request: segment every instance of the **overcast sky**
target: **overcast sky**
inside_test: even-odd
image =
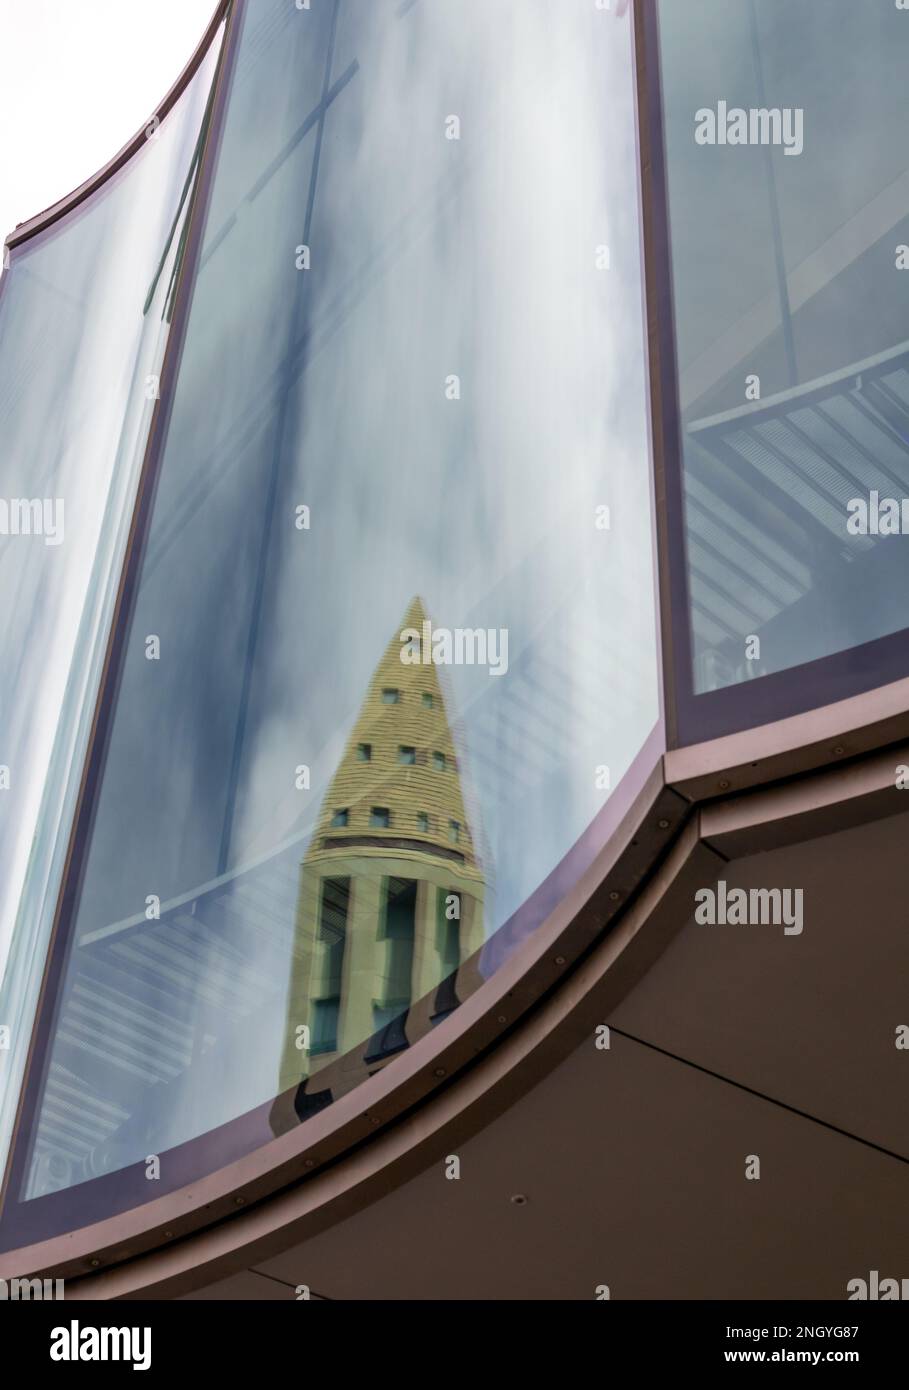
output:
[[[0,0],[0,242],[15,227],[69,192],[103,164],[142,126],[186,63],[216,7],[216,0]]]

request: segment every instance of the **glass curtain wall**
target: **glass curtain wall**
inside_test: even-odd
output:
[[[35,1082],[6,1207],[19,1232],[49,1233],[160,1195],[308,1118],[426,1035],[530,936],[592,861],[658,755],[661,728],[631,15],[581,0],[314,0],[309,9],[254,0],[241,6],[242,29],[178,382],[135,599],[123,637],[118,693],[75,908],[62,925],[61,983],[48,1007],[46,1061]]]
[[[95,702],[149,426],[156,400],[186,217],[199,166],[200,144],[219,40],[211,46],[190,85],[163,121],[150,123],[141,151],[76,210],[7,253],[9,264],[0,283],[0,1169],[13,1123]],[[83,1016],[72,1043],[77,1050],[91,1050],[91,1018]],[[72,1094],[61,1102],[66,1110],[78,1104]]]
[[[691,670],[679,676],[697,698],[789,672],[789,707],[806,708],[893,678],[909,669],[909,641],[885,639],[909,626],[909,319],[909,150],[905,138],[909,15],[892,4],[858,5],[849,0],[794,4],[789,0],[700,0],[696,7],[660,0],[658,11],[684,481],[684,529]],[[767,686],[739,709],[738,726],[760,723],[781,711]],[[692,721],[697,737],[726,732],[718,703],[707,701],[709,716]],[[828,658],[817,674],[795,674],[794,667]]]

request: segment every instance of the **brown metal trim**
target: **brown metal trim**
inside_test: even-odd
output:
[[[640,190],[643,247],[644,287],[650,399],[650,424],[664,707],[668,748],[678,745],[677,694],[678,672],[690,669],[691,657],[686,625],[679,626],[676,613],[688,614],[687,572],[684,553],[673,551],[679,534],[670,519],[681,514],[682,503],[678,462],[670,467],[673,450],[678,456],[680,435],[675,344],[674,302],[669,244],[668,200],[662,132],[662,112],[658,20],[655,4],[639,0],[633,5]]]
[[[909,810],[909,793],[898,788],[896,775],[898,766],[909,768],[909,743],[781,785],[704,807],[700,813],[702,839],[726,859],[736,859],[865,824]]]
[[[909,739],[909,677],[786,719],[666,753],[666,781],[681,795],[694,803],[754,788],[860,757]]]
[[[0,1186],[0,1215],[14,1180],[20,1176],[21,1153],[20,1134],[29,1132],[35,1077],[42,1072],[53,1024],[49,1002],[55,998],[66,955],[67,933],[62,924],[67,923],[77,892],[107,737],[123,653],[122,640],[136,586],[144,540],[185,337],[188,314],[219,142],[229,74],[228,59],[234,51],[230,42],[245,0],[228,0],[229,18],[214,80],[212,114],[200,163],[200,173],[188,212],[186,252],[178,274],[171,331],[166,344],[160,377],[160,394],[155,403],[140,474],[123,567],[108,640],[56,908],[48,944],[6,1165]]]
[[[146,132],[149,122],[143,126],[111,160],[73,191],[45,210],[17,226],[6,238],[4,244],[13,249],[53,225],[87,200],[123,167],[137,153],[145,146],[147,139]],[[202,38],[188,62],[151,117],[163,121],[185,91],[203,61],[227,11],[231,0],[219,0],[215,12]]]

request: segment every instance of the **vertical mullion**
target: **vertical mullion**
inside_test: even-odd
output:
[[[684,529],[683,469],[675,339],[674,305],[659,45],[658,0],[638,0],[633,7],[644,253],[644,272],[654,488],[664,711],[668,748],[678,747],[680,709],[687,709],[693,695],[688,583]]]

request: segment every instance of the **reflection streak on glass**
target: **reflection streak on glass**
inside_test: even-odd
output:
[[[59,884],[142,458],[168,334],[168,296],[186,214],[188,175],[197,167],[198,145],[218,48],[216,39],[185,94],[133,160],[74,212],[12,252],[0,305],[0,498],[59,501],[62,530],[52,546],[39,534],[0,535],[0,763],[9,768],[9,788],[0,792],[0,1024],[10,1027],[10,1047],[0,1050],[0,1155],[5,1156]]]

